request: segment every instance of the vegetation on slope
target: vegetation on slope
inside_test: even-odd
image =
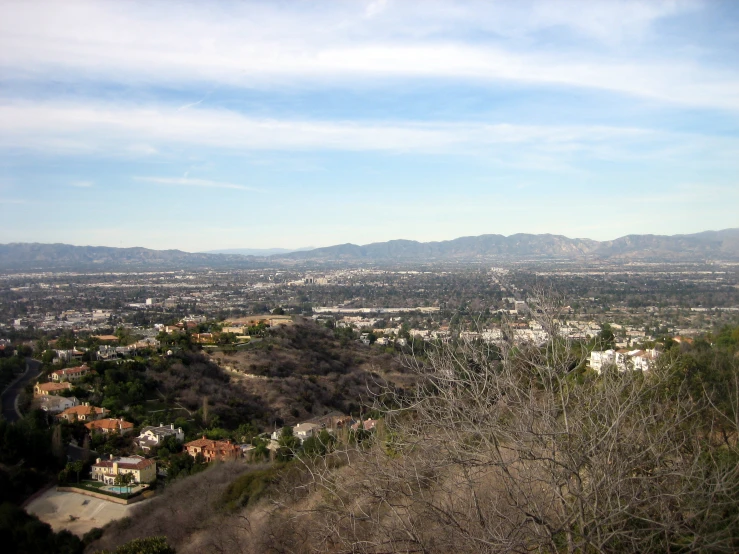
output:
[[[225,464],[177,483],[148,508],[158,512],[141,512],[121,528],[114,526],[103,536],[109,546],[147,534],[165,534],[179,552],[213,551],[252,552],[566,552],[736,552],[739,548],[739,357],[739,330],[730,327],[701,342],[668,344],[658,366],[647,372],[573,371],[583,353],[564,340],[554,340],[544,347],[506,345],[499,350],[473,344],[440,347],[413,368],[419,381],[413,392],[385,395],[385,423],[363,443],[339,442],[324,456],[303,454],[278,470]],[[555,332],[552,306],[542,306],[542,324]]]

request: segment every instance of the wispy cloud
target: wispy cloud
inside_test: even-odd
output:
[[[182,111],[167,106],[129,107],[94,104],[36,103],[21,103],[0,104],[0,147],[34,149],[54,154],[76,153],[81,149],[102,153],[135,152],[131,147],[145,135],[154,152],[177,144],[245,151],[254,150],[313,150],[415,152],[456,152],[490,154],[490,147],[526,145],[538,151],[560,156],[573,152],[589,152],[605,157],[611,156],[617,144],[628,145],[659,139],[660,133],[646,129],[600,125],[571,126],[521,125],[504,123],[390,122],[322,121],[279,119],[259,119],[226,110],[193,109]],[[67,150],[68,143],[75,146]]]
[[[640,46],[656,22],[701,8],[701,2],[682,0],[639,2],[551,0],[509,3],[431,1],[420,3],[404,2],[330,3],[309,11],[303,5],[273,7],[263,3],[235,4],[228,14],[193,4],[179,7],[177,15],[161,4],[122,5],[118,3],[51,3],[39,11],[37,4],[5,3],[0,8],[0,68],[15,79],[89,79],[130,84],[208,83],[212,85],[279,87],[304,83],[355,86],[358,79],[375,80],[379,78],[471,80],[487,83],[508,82],[607,90],[677,104],[739,110],[739,75],[735,69],[701,65],[699,55],[671,54],[672,45],[656,57],[648,40]],[[567,48],[551,48],[552,41],[562,29],[568,32]],[[596,44],[571,45],[573,36]]]
[[[190,187],[213,188],[240,190],[258,192],[259,190],[255,188],[239,184],[201,179],[188,178],[184,177],[178,178],[156,177],[150,176],[137,176],[133,178],[137,181],[146,182],[160,185]]]
[[[94,186],[94,183],[91,181],[74,181],[70,183],[70,186],[81,188],[89,188]]]

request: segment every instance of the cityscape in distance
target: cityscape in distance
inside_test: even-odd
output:
[[[142,1],[0,2],[0,544],[11,554],[258,554],[739,553],[739,216],[739,3],[728,0],[527,0],[520,1],[432,0],[142,2]]]

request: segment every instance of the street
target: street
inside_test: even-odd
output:
[[[15,408],[16,399],[28,383],[33,381],[39,376],[42,363],[31,358],[26,358],[27,366],[26,372],[12,385],[3,393],[1,398],[2,404],[2,415],[7,421],[12,422],[17,421],[20,417]]]

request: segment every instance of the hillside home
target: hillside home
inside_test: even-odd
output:
[[[88,422],[85,426],[91,433],[113,434],[117,433],[123,435],[133,431],[134,426],[133,424],[122,419],[109,418]]]
[[[174,436],[179,441],[184,441],[184,433],[182,428],[175,428],[173,424],[166,426],[160,422],[160,426],[147,426],[142,429],[139,436],[134,441],[143,451],[148,452],[150,449],[159,445],[169,436]]]
[[[241,451],[240,447],[229,440],[222,441],[218,440],[211,440],[203,436],[202,438],[186,443],[185,448],[188,454],[194,458],[201,453],[206,462],[235,460],[241,457]]]
[[[109,485],[115,484],[115,479],[117,475],[128,474],[132,474],[135,483],[153,483],[156,479],[156,462],[151,459],[147,459],[141,456],[134,455],[130,456],[107,459],[98,458],[95,464],[91,466],[91,475],[93,480],[97,481],[101,481]]]
[[[374,430],[378,422],[378,421],[371,418],[366,419],[368,420],[360,421],[355,423],[350,427],[354,430],[362,429],[366,431],[370,431]]]
[[[301,443],[310,437],[317,435],[320,431],[322,427],[318,424],[308,422],[304,423],[300,423],[295,426],[293,430],[295,436],[300,439]]]
[[[652,366],[659,355],[659,351],[653,349],[645,350],[630,350],[622,349],[615,351],[611,349],[604,351],[592,351],[590,355],[589,362],[590,367],[599,374],[604,366],[613,365],[620,371],[625,371],[629,369],[648,371]]]
[[[81,365],[83,366],[62,369],[54,371],[51,374],[52,381],[57,382],[63,382],[65,381],[74,382],[78,381],[94,372],[93,370],[86,365]]]
[[[38,397],[38,407],[45,412],[53,414],[57,414],[75,406],[79,406],[80,402],[76,397],[67,397],[51,395],[46,395]]]
[[[55,350],[55,356],[56,354],[55,363],[65,363],[70,362],[76,360],[81,360],[84,352],[73,349],[68,350]]]
[[[72,385],[68,382],[54,383],[56,382],[49,382],[45,383],[37,383],[34,387],[34,396],[59,395],[61,392],[71,390]]]
[[[105,408],[88,405],[90,403],[85,403],[82,405],[78,405],[70,407],[61,412],[57,417],[70,422],[81,421],[85,421],[87,422],[101,419],[109,412]]]

